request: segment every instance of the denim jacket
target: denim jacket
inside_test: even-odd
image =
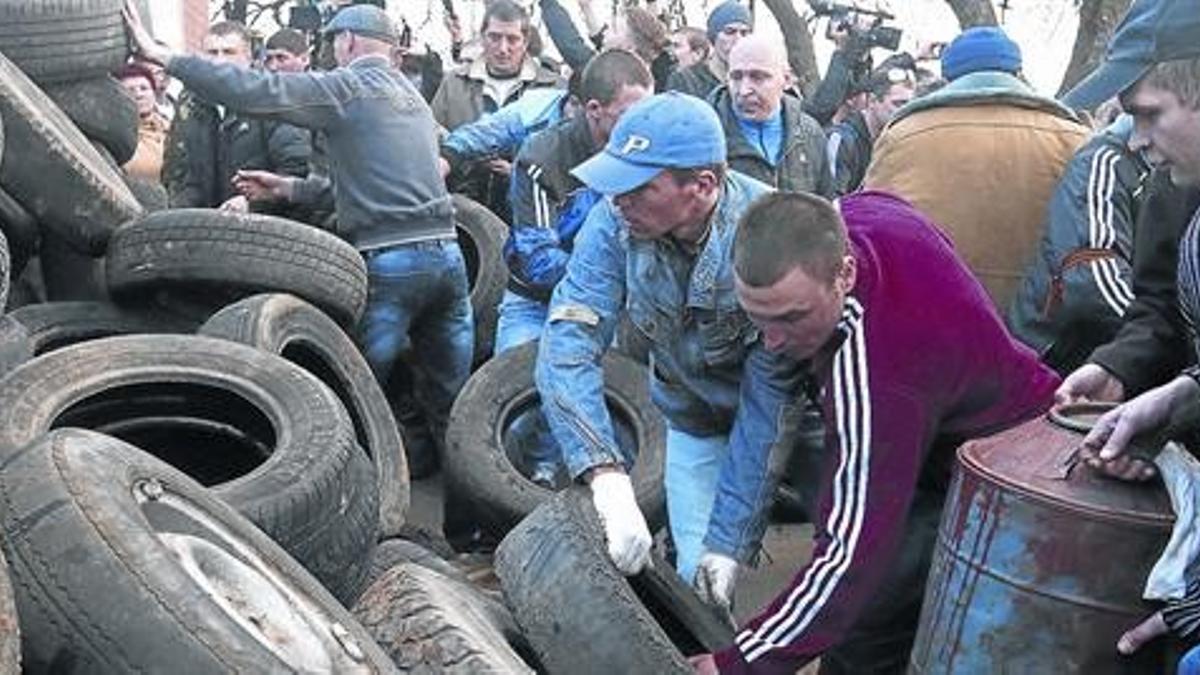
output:
[[[797,364],[763,349],[758,332],[738,304],[733,285],[732,246],[738,218],[754,198],[771,190],[767,185],[729,171],[705,247],[694,257],[670,239],[642,240],[631,238],[610,200],[599,203],[591,211],[579,234],[564,278],[555,289],[539,349],[536,378],[544,412],[571,475],[577,478],[596,465],[627,462],[615,441],[611,419],[603,400],[601,357],[612,338],[621,308],[627,309],[630,319],[652,342],[651,396],[671,427],[696,436],[730,435],[730,455],[723,469],[705,546],[745,561],[756,551],[765,524],[763,513],[783,460],[795,439],[801,407],[796,393],[802,372]]]
[[[173,57],[167,71],[206,100],[218,102],[240,112],[279,119],[298,126],[325,131],[328,138],[328,151],[340,231],[361,251],[409,242],[455,237],[452,202],[437,168],[435,125],[430,109],[414,86],[382,56],[367,56],[328,72],[284,73],[275,74],[212,63],[199,57]]]

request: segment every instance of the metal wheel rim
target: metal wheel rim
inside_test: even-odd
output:
[[[182,571],[229,617],[259,644],[284,663],[300,672],[368,672],[363,651],[346,629],[272,567],[251,544],[185,496],[171,491],[153,478],[134,484],[134,496],[139,506],[168,510],[171,516],[181,518],[195,525],[196,533],[164,531],[152,526],[154,537],[170,552]]]

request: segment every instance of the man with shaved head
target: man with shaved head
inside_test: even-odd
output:
[[[818,122],[803,111],[801,101],[787,92],[793,80],[782,43],[761,35],[750,35],[740,40],[729,53],[727,83],[717,88],[710,99],[715,107],[725,132],[729,167],[782,190],[809,192],[829,196],[832,188],[824,134]]]

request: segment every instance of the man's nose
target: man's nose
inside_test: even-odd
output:
[[[768,351],[777,352],[781,350],[786,342],[786,338],[783,331],[775,328],[768,328],[763,329],[763,344]]]
[[[1131,151],[1136,152],[1142,152],[1148,149],[1151,145],[1151,139],[1149,131],[1144,124],[1139,123],[1135,123],[1128,145]]]

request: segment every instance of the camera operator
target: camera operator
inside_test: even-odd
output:
[[[818,16],[829,16],[829,22],[826,37],[834,43],[835,47],[824,77],[812,94],[804,100],[804,111],[825,127],[843,120],[835,118],[843,103],[851,96],[856,84],[867,82],[873,68],[871,52],[875,47],[892,51],[898,49],[901,33],[899,29],[884,25],[885,21],[893,19],[892,15],[883,12],[827,2],[811,2],[812,7]]]

